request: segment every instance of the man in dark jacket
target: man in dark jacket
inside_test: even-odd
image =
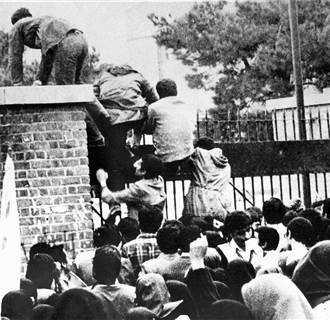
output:
[[[81,31],[67,21],[49,16],[45,16],[33,18],[28,9],[24,8],[20,8],[12,15],[11,20],[13,27],[10,33],[9,40],[9,58],[13,85],[17,86],[23,84],[23,59],[24,45],[34,49],[41,49],[42,55],[37,79],[35,85],[46,85],[54,65],[55,81],[57,85],[76,84],[80,83],[80,77],[83,63],[88,54],[88,47],[86,39]]]
[[[129,177],[134,176],[134,171],[132,164],[136,161],[131,161],[131,154],[126,145],[127,133],[133,128],[134,134],[141,137],[141,129],[143,124],[147,117],[147,109],[148,105],[158,100],[153,89],[146,79],[137,71],[128,65],[118,65],[106,64],[101,66],[99,75],[94,84],[94,88],[97,98],[94,103],[88,105],[87,109],[94,120],[105,139],[107,153],[105,157],[108,163],[105,168],[109,173],[110,177],[108,183],[110,189],[114,191],[124,189],[125,176]]]

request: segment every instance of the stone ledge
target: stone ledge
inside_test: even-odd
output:
[[[95,98],[92,85],[65,85],[61,86],[28,86],[6,87],[0,87],[0,106],[21,105],[36,105],[57,104],[80,103],[92,102]]]

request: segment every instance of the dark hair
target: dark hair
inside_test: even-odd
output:
[[[27,8],[19,8],[12,14],[11,18],[11,22],[13,25],[18,21],[21,19],[28,17],[32,17],[32,15]]]
[[[256,207],[250,207],[245,210],[245,212],[250,216],[252,223],[255,222],[261,222],[263,216],[262,211],[260,208]]]
[[[295,218],[299,216],[299,212],[298,214],[295,210],[290,210],[286,212],[282,220],[283,225],[286,226],[287,226],[290,221]]]
[[[286,212],[286,208],[281,200],[277,198],[272,198],[266,201],[265,201],[263,205],[262,212],[266,222],[270,224],[276,224],[281,223],[284,216]]]
[[[156,208],[142,208],[138,213],[138,217],[140,228],[141,231],[145,233],[156,233],[159,228],[160,228],[163,218],[163,214]]]
[[[81,288],[74,288],[66,291],[61,294],[59,298],[57,306],[55,308],[55,312],[52,320],[93,320],[106,319],[106,315],[101,301],[95,294],[88,290]]]
[[[162,228],[158,230],[156,240],[157,238],[157,243],[160,250],[162,252],[166,254],[171,254],[176,253],[179,247],[180,230],[177,228],[169,226]]]
[[[162,174],[163,170],[163,164],[161,160],[156,156],[151,154],[146,154],[141,157],[142,160],[141,169],[146,171],[145,177],[146,179],[150,179],[155,178]]]
[[[322,212],[323,216],[328,217],[326,218],[330,218],[330,198],[328,198],[324,200],[323,203],[323,207]]]
[[[233,211],[226,216],[224,223],[224,232],[228,235],[232,234],[234,231],[238,230],[243,229],[251,225],[251,220],[248,214],[242,211]]]
[[[33,256],[37,253],[42,253],[49,254],[50,252],[50,245],[45,242],[40,242],[31,246],[29,253],[29,260],[31,260]]]
[[[311,240],[313,236],[313,227],[310,221],[305,218],[301,217],[296,217],[290,221],[287,227],[287,230],[289,230],[291,234],[291,237],[297,241],[302,243],[305,245],[309,245]]]
[[[165,227],[173,227],[179,230],[180,232],[184,226],[182,222],[178,220],[172,219],[174,220],[167,220],[164,222],[162,227],[164,228]]]
[[[140,231],[140,229],[139,224],[137,220],[130,217],[126,217],[122,219],[121,219],[119,223],[118,224],[118,229],[121,233],[126,242],[130,241],[134,239],[139,235]]]
[[[39,304],[32,309],[32,313],[31,320],[51,320],[53,315],[55,312],[55,307],[45,304]]]
[[[267,246],[264,248],[263,249],[267,251],[274,250],[278,247],[279,241],[280,239],[278,231],[275,229],[270,227],[262,226],[257,229],[257,231],[259,235],[259,244],[260,246],[266,244],[267,242]]]
[[[36,253],[28,263],[27,268],[26,274],[26,278],[30,279],[37,288],[50,288],[55,276],[55,266],[54,259],[50,255],[41,253]]]
[[[29,319],[31,315],[32,309],[33,307],[32,300],[28,297],[20,290],[13,291],[9,291],[3,298],[1,304],[1,316],[7,317],[10,319]]]
[[[305,218],[310,221],[313,227],[313,234],[312,241],[316,242],[317,241],[319,240],[319,236],[324,232],[324,226],[321,215],[317,210],[313,209],[304,209],[300,214],[301,217]]]
[[[226,242],[220,235],[218,232],[214,231],[211,231],[209,230],[205,232],[206,238],[207,236],[208,246],[212,248],[217,248],[217,246]]]
[[[107,244],[117,245],[120,243],[121,239],[120,235],[115,225],[108,225],[106,226],[102,226],[94,230],[93,237],[93,242],[95,247],[97,248]]]
[[[95,255],[93,261],[93,275],[96,280],[101,284],[109,281],[114,283],[119,275],[121,266],[121,256],[119,250],[115,246],[111,245],[105,245],[96,249]]]
[[[189,249],[190,243],[200,237],[200,235],[201,231],[199,227],[195,225],[188,225],[190,226],[185,226],[182,230],[180,234],[179,243],[179,248],[184,252],[189,252]]]
[[[173,80],[169,79],[163,79],[159,81],[158,82],[156,85],[156,90],[160,98],[162,98],[170,96],[176,96],[177,94],[177,88],[176,84]]]
[[[195,147],[198,147],[206,150],[210,150],[216,147],[213,139],[207,137],[203,137],[199,139],[198,139],[196,143],[195,142]]]
[[[157,318],[156,313],[155,315],[152,311],[145,307],[134,307],[129,310],[126,317],[126,320],[153,320]]]

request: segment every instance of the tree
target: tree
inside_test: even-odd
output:
[[[157,43],[173,50],[174,54],[184,63],[191,66],[192,73],[185,77],[191,87],[198,88],[209,86],[210,74],[216,70],[217,74],[217,80],[211,87],[215,94],[214,98],[217,108],[210,113],[217,119],[225,111],[229,111],[234,117],[238,110],[249,107],[256,102],[262,102],[267,99],[289,95],[293,91],[290,34],[287,1],[281,0],[260,1],[235,2],[235,10],[228,10],[225,1],[213,2],[205,2],[197,4],[184,16],[170,23],[166,18],[150,14],[149,18],[157,28],[157,32],[155,36]],[[298,2],[303,74],[305,80],[313,80],[321,88],[329,85],[330,63],[330,0],[300,0]]]

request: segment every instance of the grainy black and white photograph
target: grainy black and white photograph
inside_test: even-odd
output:
[[[330,320],[330,0],[110,1],[4,1],[0,0],[0,300],[1,320]]]

